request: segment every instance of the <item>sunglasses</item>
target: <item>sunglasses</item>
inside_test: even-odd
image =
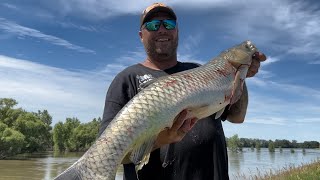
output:
[[[155,31],[159,30],[159,29],[162,23],[164,27],[168,30],[172,30],[176,28],[176,20],[168,19],[164,19],[166,20],[152,20],[148,22],[145,23],[144,26],[148,31]]]

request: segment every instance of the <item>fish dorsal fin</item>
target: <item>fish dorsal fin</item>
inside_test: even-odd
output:
[[[223,113],[225,109],[225,107],[223,108],[217,112],[216,111],[215,118],[216,119],[218,119]]]
[[[155,141],[157,137],[157,135],[156,135],[149,138],[144,141],[141,146],[135,146],[132,151],[130,157],[131,163],[132,161],[135,165],[136,172],[137,172],[142,169],[143,166],[147,164],[149,160],[150,154],[154,146]]]

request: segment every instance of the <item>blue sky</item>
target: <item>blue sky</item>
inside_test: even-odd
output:
[[[30,111],[47,109],[53,117],[53,123],[64,121],[66,117],[77,117],[84,123],[102,115],[106,91],[114,76],[125,67],[142,61],[146,56],[138,35],[140,12],[155,1],[105,0],[96,1],[78,0],[58,1],[40,0],[19,1],[15,0],[1,0],[0,5],[0,97],[14,98],[19,102],[18,106]],[[173,7],[177,14],[180,34],[178,53],[179,60],[197,62],[203,64],[224,50],[247,39],[252,40],[260,50],[267,55],[268,60],[264,62],[258,75],[247,80],[250,97],[246,121],[242,124],[223,123],[226,137],[237,134],[241,137],[269,139],[283,139],[303,141],[308,140],[320,140],[320,42],[320,3],[316,1],[304,1],[284,0],[280,1],[256,0],[235,1],[229,0],[174,0],[176,1],[162,1]]]

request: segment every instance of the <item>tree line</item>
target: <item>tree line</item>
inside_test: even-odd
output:
[[[31,153],[51,150],[64,151],[85,151],[89,148],[96,138],[98,133],[101,118],[95,119],[87,123],[82,123],[76,118],[66,118],[65,122],[59,122],[52,127],[52,117],[47,110],[35,112],[29,112],[21,108],[14,108],[19,103],[15,100],[10,98],[0,98],[0,159],[3,159],[7,157],[22,153]]]
[[[295,140],[290,141],[285,139],[277,139],[273,141],[271,140],[256,139],[248,138],[239,138],[237,134],[229,138],[226,138],[228,148],[232,151],[240,151],[245,147],[250,148],[254,148],[258,149],[263,148],[270,148],[268,149],[273,152],[274,148],[302,148],[304,149],[309,148],[319,148],[320,146],[318,141],[306,141],[299,143]]]
[[[82,123],[76,118],[68,118],[63,122],[58,122],[52,128],[52,117],[47,110],[38,110],[38,112],[29,112],[21,108],[14,108],[19,103],[15,100],[10,98],[0,98],[0,159],[22,153],[31,153],[51,150],[58,151],[73,151],[77,152],[82,151],[86,151],[93,143],[97,137],[101,120],[101,118],[95,118],[91,121],[86,123]],[[319,148],[319,142],[315,141],[306,141],[300,144],[296,141],[280,140],[270,141],[258,139],[239,138],[237,134],[227,139],[227,144],[229,149],[236,151],[240,150],[244,147],[263,148],[277,147],[288,148]]]

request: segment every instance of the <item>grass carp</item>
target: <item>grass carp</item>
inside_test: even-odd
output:
[[[148,86],[141,91],[122,108],[107,127],[103,133],[82,157],[65,171],[55,178],[56,180],[77,179],[96,179],[114,180],[116,175],[117,170],[128,153],[130,159],[136,166],[136,171],[140,170],[147,163],[155,141],[159,132],[168,127],[171,127],[175,118],[182,110],[186,109],[199,119],[209,116],[216,113],[216,119],[221,115],[227,105],[235,103],[241,96],[243,84],[247,74],[248,69],[252,61],[252,57],[258,50],[250,41],[246,41],[223,52],[217,57],[205,64],[199,67],[156,79]]]

